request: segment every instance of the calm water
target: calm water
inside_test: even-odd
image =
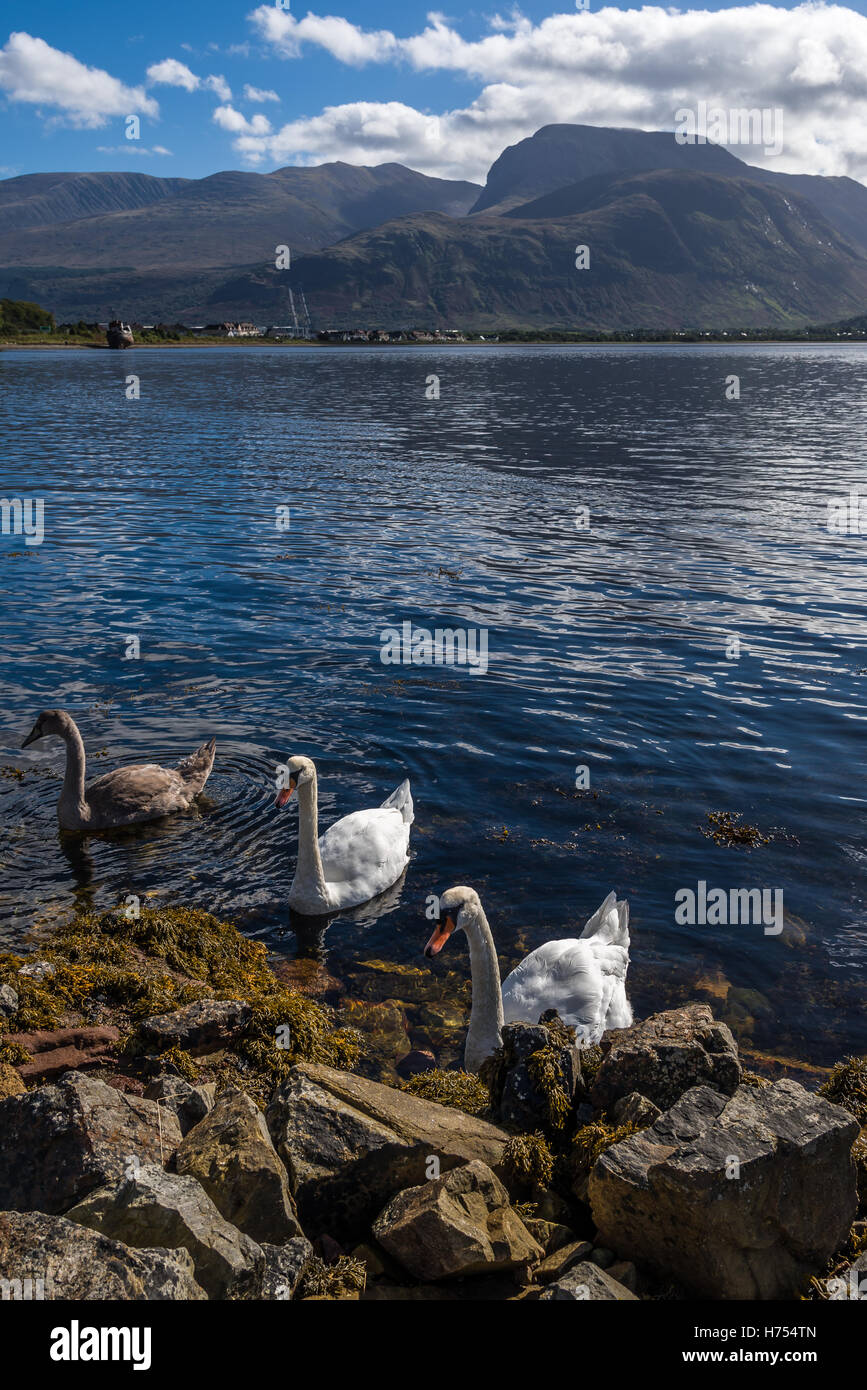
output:
[[[371,957],[421,965],[425,895],[463,881],[479,887],[506,966],[551,936],[573,935],[611,887],[631,901],[633,943],[630,987],[637,1012],[705,996],[756,1050],[823,1063],[866,1045],[863,985],[867,948],[865,535],[828,535],[827,502],[866,481],[867,355],[859,348],[660,348],[175,350],[0,353],[2,495],[45,498],[45,543],[2,535],[0,938],[8,943],[61,910],[115,904],[127,894],[209,907],[289,956],[323,950],[336,985],[358,991]],[[418,814],[407,879],[386,904],[336,919],[318,941],[295,930],[283,901],[292,874],[298,811],[273,809],[274,764],[303,751],[319,766],[321,823],[381,799],[408,774]],[[55,705],[75,714],[90,754],[89,775],[142,759],[172,763],[216,733],[218,762],[197,812],[127,834],[62,841],[54,818],[63,747],[52,741],[19,751],[36,712]],[[383,665],[381,629],[403,623],[488,630],[489,671]],[[704,879],[710,886],[783,889],[786,923],[779,937],[758,926],[677,926],[674,894]],[[737,811],[773,839],[755,850],[718,845],[701,834],[708,811]],[[460,938],[431,970],[461,985],[467,967]],[[741,400],[725,401],[725,377],[740,375]],[[141,376],[141,400],[125,399],[127,374]],[[441,379],[439,401],[424,398],[430,373]],[[125,659],[128,634],[140,637],[140,659]],[[290,507],[290,530],[276,529],[275,508]],[[589,790],[575,790],[576,766],[589,767]],[[740,638],[740,659],[726,659],[731,638]]]

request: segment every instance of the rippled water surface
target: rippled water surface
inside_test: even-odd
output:
[[[574,934],[610,888],[631,900],[631,994],[638,1013],[689,998],[707,998],[755,1051],[825,1064],[866,1044],[863,985],[867,949],[865,536],[828,534],[828,502],[865,482],[867,359],[862,348],[243,349],[0,353],[2,496],[45,498],[45,543],[0,535],[2,729],[0,938],[15,943],[34,925],[78,906],[112,906],[128,894],[210,907],[288,956],[324,950],[335,990],[352,989],[370,958],[422,966],[425,895],[465,881],[480,889],[506,967],[547,938]],[[324,937],[297,930],[285,906],[296,846],[297,809],[273,809],[275,764],[303,751],[319,766],[321,823],[382,799],[407,774],[416,800],[413,861],[390,900],[332,921]],[[218,761],[197,811],[124,834],[61,838],[54,815],[64,750],[53,740],[19,751],[36,712],[57,705],[74,713],[89,749],[89,776],[135,760],[173,763],[215,733]],[[775,937],[756,926],[677,926],[674,893],[697,884],[783,890],[786,927]],[[489,671],[381,663],[382,628],[403,623],[488,630]],[[771,839],[754,850],[719,845],[702,833],[709,811],[736,811]],[[431,970],[467,975],[465,944],[457,938]],[[725,378],[740,375],[740,401],[725,400]],[[128,374],[140,375],[141,399],[125,399]],[[440,400],[425,399],[426,377],[440,376]],[[128,635],[140,637],[140,659],[125,659]],[[291,508],[288,531],[274,524],[278,507]],[[578,766],[589,767],[589,789],[575,789]]]

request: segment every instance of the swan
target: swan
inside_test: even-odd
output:
[[[288,896],[289,907],[304,915],[323,915],[356,906],[378,896],[398,880],[409,862],[409,835],[414,816],[409,780],[405,780],[379,807],[356,811],[335,822],[319,838],[317,776],[313,761],[305,756],[288,758],[283,774],[284,782],[274,804],[284,807],[297,787],[299,807],[299,831],[296,870]]]
[[[110,829],[161,818],[175,811],[187,809],[204,787],[213,766],[216,742],[213,738],[172,769],[150,764],[119,768],[96,779],[85,788],[86,754],[81,734],[72,717],[64,710],[45,710],[40,713],[22,748],[45,736],[57,736],[66,743],[66,770],[57,808],[58,820],[62,829],[74,831]]]
[[[549,941],[524,957],[502,984],[494,940],[478,894],[470,887],[456,886],[439,898],[439,918],[423,953],[430,959],[439,953],[454,930],[463,929],[469,944],[472,981],[471,1017],[465,1045],[465,1068],[472,1073],[500,1046],[503,1023],[536,1022],[547,1009],[556,1009],[563,1022],[576,1028],[579,1045],[588,1046],[597,1043],[606,1029],[628,1027],[634,1020],[624,987],[629,960],[628,905],[612,892],[586,924],[580,938]]]

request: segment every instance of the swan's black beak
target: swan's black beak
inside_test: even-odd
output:
[[[447,914],[444,919],[437,922],[433,932],[424,950],[424,954],[429,960],[440,952],[451,934],[455,929],[455,921]]]
[[[37,726],[34,726],[23,742],[20,748],[24,749],[37,740],[42,736]]]

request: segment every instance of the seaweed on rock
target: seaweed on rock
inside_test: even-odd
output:
[[[437,1102],[462,1111],[474,1117],[485,1116],[490,1109],[491,1103],[490,1093],[484,1083],[476,1076],[461,1070],[432,1069],[414,1076],[402,1084],[400,1089],[421,1099]]]

